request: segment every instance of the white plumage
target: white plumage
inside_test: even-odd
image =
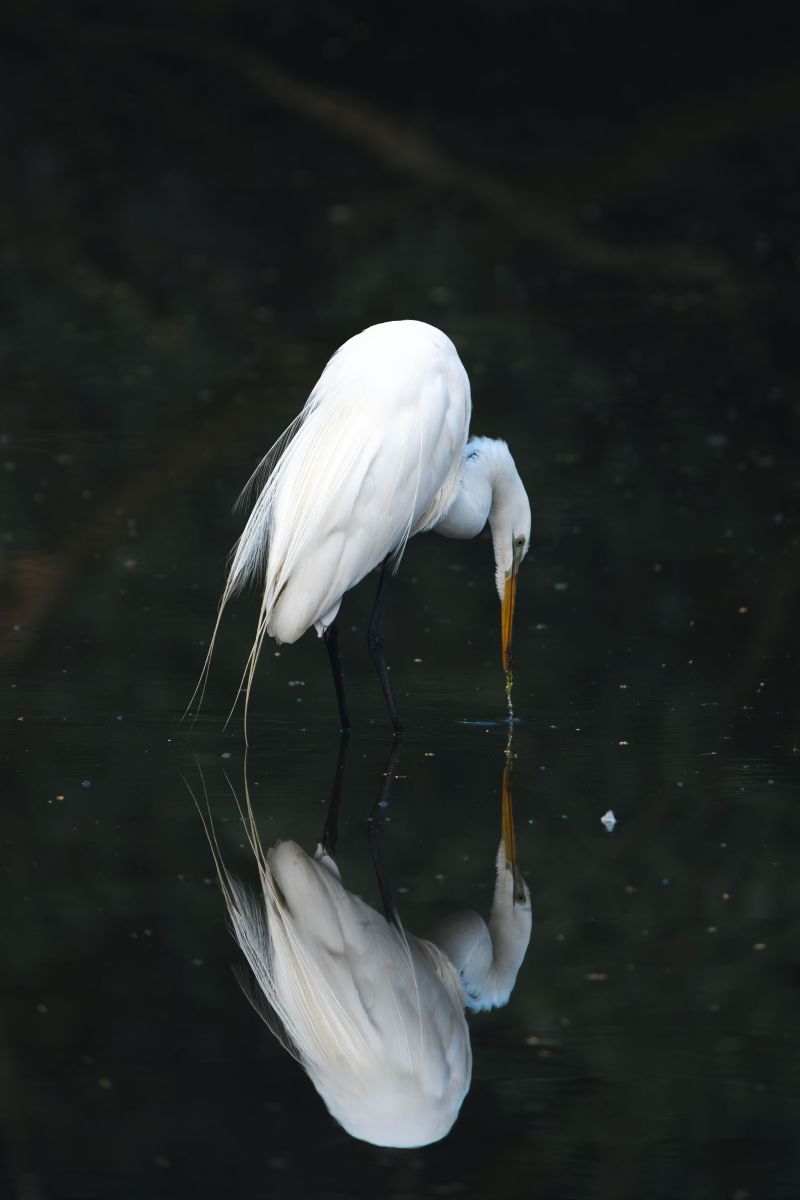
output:
[[[267,454],[242,494],[245,499],[257,490],[255,503],[233,555],[201,681],[205,678],[223,610],[232,596],[252,581],[263,589],[257,629],[245,672],[248,698],[263,640],[268,634],[284,644],[294,642],[313,625],[320,635],[332,629],[344,594],[382,562],[397,566],[409,537],[434,527],[450,537],[473,537],[489,522],[492,528],[498,585],[503,605],[503,658],[508,670],[516,572],[530,542],[530,505],[505,442],[476,439],[467,446],[471,406],[469,378],[452,343],[444,333],[425,323],[408,320],[374,325],[348,340],[331,358],[300,414]],[[400,729],[381,645],[382,598],[372,618],[370,647],[396,729]],[[348,726],[336,644],[329,647],[343,726]],[[465,451],[471,468],[465,472]]]
[[[292,643],[314,624],[320,634],[335,618],[343,595],[392,552],[399,558],[409,537],[436,524],[452,504],[461,477],[471,409],[469,381],[451,341],[440,331],[416,321],[399,321],[371,327],[347,341],[330,360],[301,413],[285,447],[276,457],[274,447],[258,471],[271,470],[235,550],[222,603],[254,577],[264,581],[261,621],[267,633],[280,642]]]

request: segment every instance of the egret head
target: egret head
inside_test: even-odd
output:
[[[502,652],[503,668],[508,672],[511,666],[512,629],[516,595],[516,587],[519,568],[529,549],[531,532],[531,509],[527,494],[507,445],[503,442],[497,442],[497,459],[489,522],[492,535],[496,569],[496,584],[502,607]]]

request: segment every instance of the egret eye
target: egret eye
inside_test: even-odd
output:
[[[525,537],[518,537],[516,540],[516,544],[518,548],[523,548],[525,544]]]

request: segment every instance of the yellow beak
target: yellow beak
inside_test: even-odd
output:
[[[504,592],[502,603],[501,628],[502,644],[502,662],[503,668],[506,673],[510,672],[512,664],[512,630],[515,604],[517,580],[517,568],[516,563],[505,580]]]

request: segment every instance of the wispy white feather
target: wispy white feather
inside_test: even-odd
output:
[[[239,499],[244,502],[258,492],[241,537],[234,548],[216,622],[198,687],[201,700],[221,618],[228,601],[252,581],[263,589],[255,637],[241,680],[245,693],[245,720],[255,670],[265,636],[291,642],[313,624],[320,631],[335,615],[343,594],[390,553],[395,570],[409,538],[437,524],[458,491],[471,409],[468,378],[451,342],[438,329],[408,320],[371,327],[344,344],[330,360],[301,412],[262,460]]]
[[[421,1144],[443,1137],[454,1121],[471,1079],[471,1056],[461,985],[454,967],[438,947],[407,934],[343,888],[334,865],[318,851],[312,860],[290,841],[264,852],[247,792],[242,822],[257,865],[261,887],[260,897],[252,894],[226,869],[209,814],[201,811],[233,934],[252,972],[252,982],[241,981],[253,1007],[308,1074],[333,1116],[357,1137],[387,1145]]]

